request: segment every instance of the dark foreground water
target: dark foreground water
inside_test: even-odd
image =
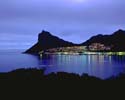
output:
[[[46,68],[45,73],[46,74],[48,74],[52,72],[64,72],[75,73],[81,75],[84,73],[86,73],[90,75],[98,77],[103,79],[108,78],[114,75],[118,75],[120,73],[125,73],[125,56],[113,56],[95,55],[46,55],[44,56],[40,59],[38,56],[25,54],[21,54],[20,52],[14,51],[0,51],[0,72],[6,72],[21,68]]]

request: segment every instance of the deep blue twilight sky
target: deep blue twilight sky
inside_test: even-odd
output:
[[[49,31],[55,35],[56,35],[66,40],[68,40],[75,43],[80,43],[86,40],[92,36],[96,34],[108,34],[112,33],[118,29],[121,28],[121,29],[125,29],[125,0],[0,0],[0,49],[9,49],[24,48],[24,49],[28,48],[37,41],[37,36],[43,29]]]

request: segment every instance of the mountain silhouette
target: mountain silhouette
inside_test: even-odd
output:
[[[38,42],[24,53],[37,53],[43,50],[47,50],[48,49],[61,47],[76,46],[88,46],[92,44],[93,43],[100,43],[106,45],[104,46],[108,46],[111,47],[111,51],[125,51],[125,31],[120,29],[120,30],[117,31],[110,35],[104,35],[100,34],[92,37],[88,40],[87,41],[80,44],[75,44],[71,42],[66,41],[55,36],[54,36],[50,33],[46,31],[42,31],[39,35],[38,38]]]
[[[108,46],[112,47],[112,51],[125,51],[125,31],[120,29],[120,30],[117,31],[110,35],[104,35],[100,34],[92,37],[90,39],[80,45],[90,46],[88,45],[91,45],[93,43],[100,43],[105,45]]]
[[[46,31],[42,31],[39,35],[38,38],[38,42],[24,53],[37,53],[43,50],[50,49],[50,48],[65,47],[77,45],[70,42],[64,40],[52,35],[52,34]]]

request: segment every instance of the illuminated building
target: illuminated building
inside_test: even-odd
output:
[[[97,43],[93,43],[87,47],[90,49],[88,50],[93,51],[108,51],[112,49],[108,46],[103,45],[105,44]]]

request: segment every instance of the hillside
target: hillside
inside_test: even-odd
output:
[[[72,43],[59,38],[46,31],[42,31],[39,35],[38,38],[38,42],[36,44],[26,51],[26,53],[37,53],[43,50],[50,49],[51,48],[53,48],[64,47],[77,45]]]
[[[105,45],[108,46],[112,47],[112,51],[125,51],[125,43],[124,45],[125,41],[125,31],[123,30],[119,30],[110,35],[104,35],[100,34],[92,37],[90,39],[80,45],[90,46],[88,45],[91,45],[93,43],[100,43]]]

